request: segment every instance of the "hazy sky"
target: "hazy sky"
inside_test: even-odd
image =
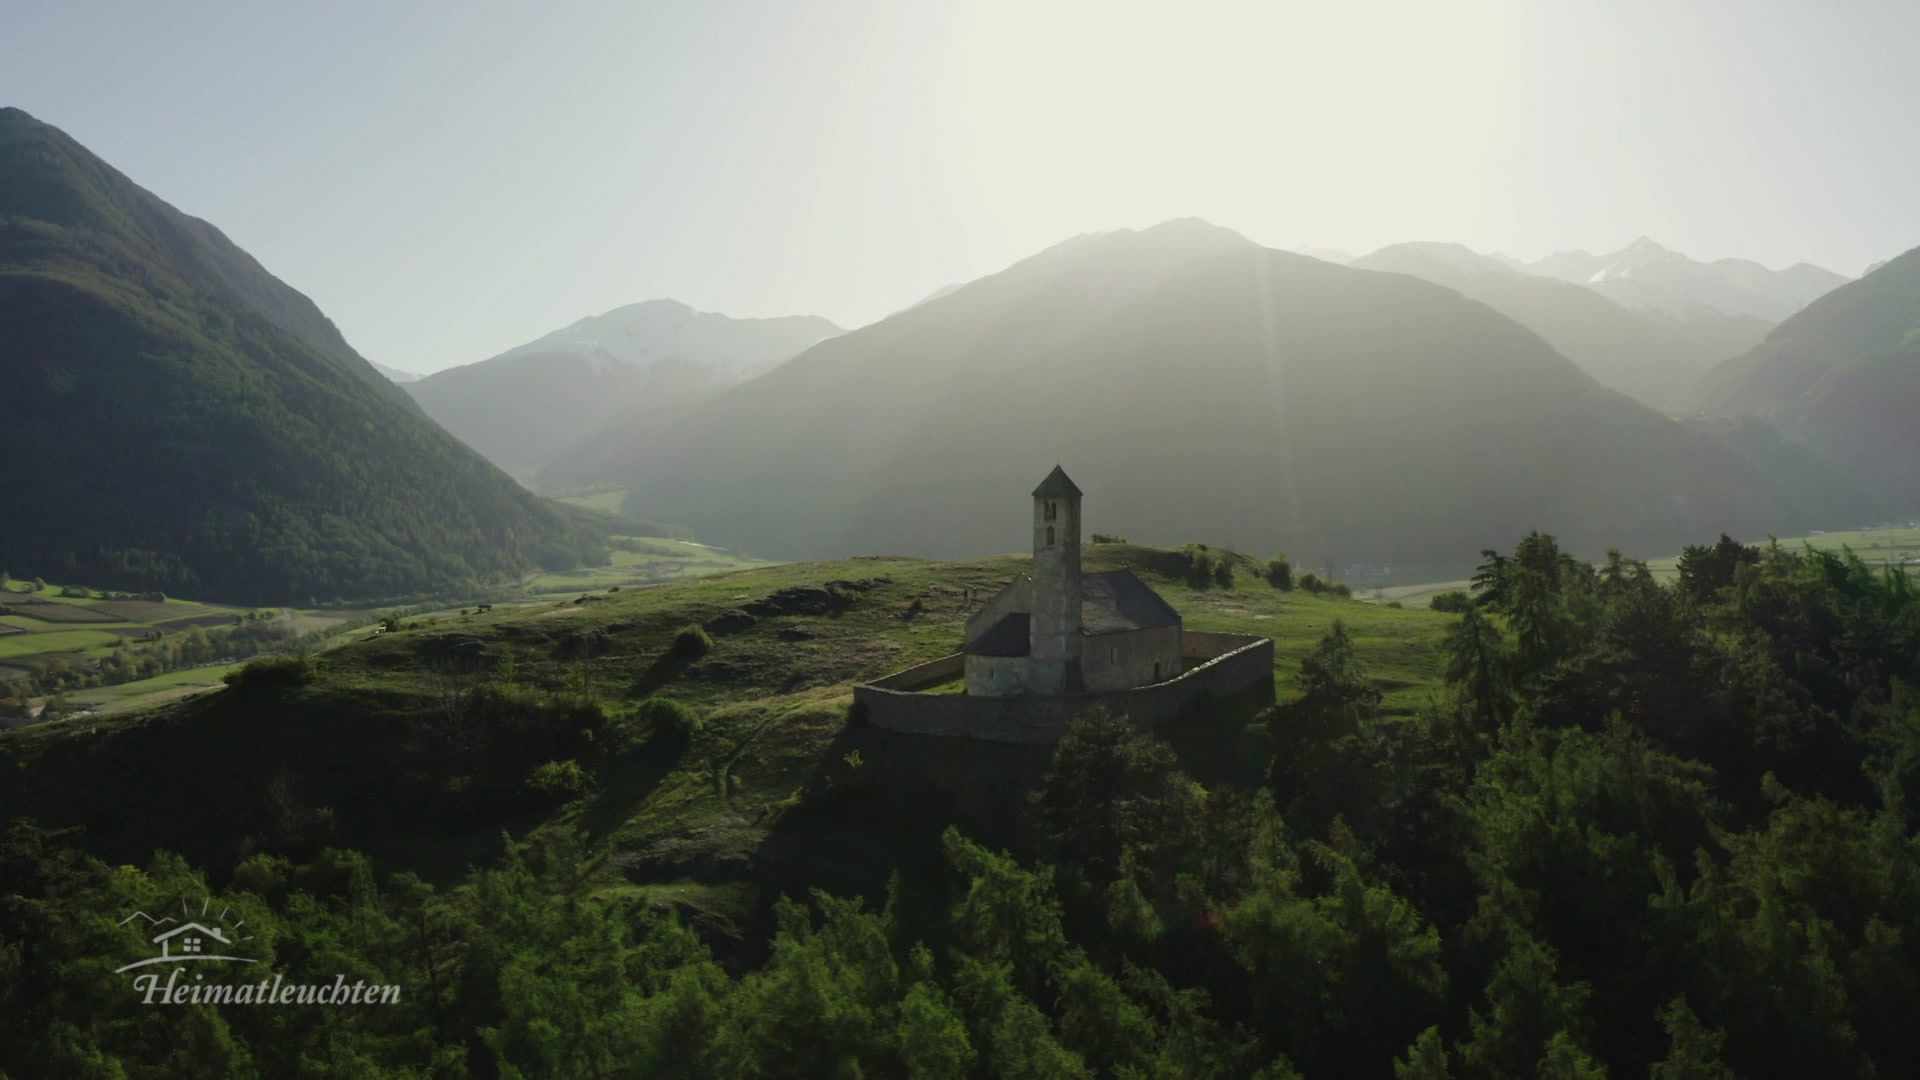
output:
[[[855,326],[1078,233],[1199,215],[1272,245],[1369,249],[1405,239],[1445,239],[1533,258],[1559,248],[1616,249],[1643,233],[1696,257],[1746,256],[1777,267],[1806,259],[1846,273],[1920,244],[1920,4],[1766,2],[1305,4],[765,3],[197,2],[193,4],[0,1],[0,98],[60,127],[177,207],[210,220],[323,308],[369,359],[419,372],[480,359],[589,314],[660,295],[736,315],[815,313]]]

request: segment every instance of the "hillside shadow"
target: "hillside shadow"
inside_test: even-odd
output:
[[[679,763],[685,749],[670,738],[656,735],[607,759],[599,766],[596,788],[579,817],[579,824],[597,844],[627,822]]]

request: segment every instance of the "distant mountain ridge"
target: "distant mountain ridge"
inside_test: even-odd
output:
[[[859,553],[970,554],[1018,546],[1034,464],[1066,463],[1089,494],[1089,527],[1156,544],[1204,539],[1262,552],[1283,548],[1309,565],[1331,562],[1453,563],[1533,527],[1556,532],[1576,551],[1660,551],[1718,530],[1751,535],[1850,518],[1861,505],[1847,491],[1783,486],[1731,448],[1602,387],[1529,331],[1488,307],[1411,276],[1354,269],[1259,247],[1232,231],[1188,219],[1143,230],[1081,236],[868,327],[823,342],[764,376],[724,391],[609,461],[629,487],[628,512],[684,522],[717,541],[788,559]]]
[[[1684,404],[1698,412],[1726,416],[1758,416],[1816,448],[1842,467],[1891,496],[1905,513],[1920,511],[1920,248],[1915,248],[1817,300],[1773,330],[1763,342],[1748,353],[1717,366],[1684,395]]]
[[[1701,309],[1688,319],[1650,310],[1630,310],[1589,287],[1523,271],[1512,259],[1480,254],[1458,244],[1417,242],[1393,245],[1350,262],[1355,268],[1404,273],[1447,287],[1491,307],[1541,335],[1553,347],[1599,381],[1657,409],[1668,409],[1676,395],[1717,363],[1746,350],[1761,340],[1771,325],[1757,318],[1729,316]]]
[[[0,413],[0,457],[7,470],[0,502],[0,557],[8,570],[119,587],[160,588],[255,603],[396,596],[469,587],[546,566],[561,568],[604,557],[604,547],[570,510],[534,497],[426,419],[409,397],[359,356],[312,302],[278,280],[208,223],[181,214],[55,129],[16,109],[0,109],[0,357],[9,385]]]
[[[721,388],[760,372],[841,330],[829,320],[814,316],[742,319],[696,310],[679,301],[664,299],[632,304],[581,320],[484,361],[436,372],[405,386],[429,416],[501,467],[531,481],[571,447],[588,439],[617,439],[618,432],[599,432],[608,423],[647,424],[672,416]]]
[[[1803,262],[1776,272],[1750,260],[1729,258],[1703,263],[1668,249],[1643,235],[1621,250],[1598,256],[1579,250],[1556,253],[1519,267],[1529,272],[1583,285],[1630,309],[1659,311],[1683,317],[1704,309],[1728,316],[1746,316],[1777,323],[1848,280],[1846,276]]]

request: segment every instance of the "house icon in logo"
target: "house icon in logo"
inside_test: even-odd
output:
[[[187,921],[155,935],[149,940],[160,948],[158,955],[124,965],[115,971],[122,972],[151,965],[200,961],[224,961],[255,963],[253,959],[225,954],[220,948],[233,946],[241,922],[229,931],[195,921]],[[122,926],[136,919],[143,919],[153,927],[177,921],[171,916],[157,919],[140,910],[120,922]],[[205,904],[200,915],[205,916]]]

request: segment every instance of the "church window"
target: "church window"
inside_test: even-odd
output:
[[[1045,504],[1044,511],[1044,520],[1051,522],[1057,519],[1057,502],[1049,501]]]

